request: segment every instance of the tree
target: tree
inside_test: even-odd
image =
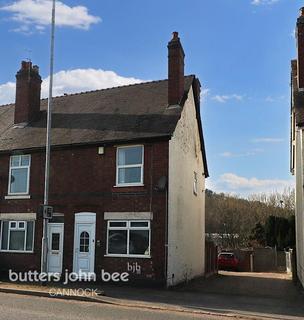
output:
[[[261,225],[265,230],[265,242],[269,243],[273,246],[278,246],[278,241],[281,246],[286,246],[286,243],[292,243],[291,239],[295,236],[289,226],[287,233],[289,241],[285,242],[286,222],[280,222],[282,230],[279,238],[276,238],[275,221],[276,217],[282,217],[288,219],[294,215],[294,190],[288,188],[282,193],[252,195],[246,199],[233,195],[221,193],[217,193],[210,190],[206,190],[206,233],[211,234],[215,234],[219,240],[219,245],[224,248],[237,248],[246,247],[251,245],[253,235],[255,227],[259,223],[257,232],[256,236],[263,244]],[[268,229],[268,239],[266,239],[266,229]],[[269,216],[273,217],[268,221]]]
[[[265,246],[266,242],[265,228],[264,227],[259,221],[255,226],[252,231],[252,233],[250,237],[250,240],[256,241],[256,243],[262,246]]]
[[[276,234],[277,236],[276,227],[276,217],[274,216],[269,216],[265,224],[265,231],[266,245],[272,247],[278,246],[277,245],[277,239]]]
[[[296,243],[296,239],[295,222],[295,215],[288,217],[289,227],[289,229],[287,237],[288,241],[288,244],[289,248],[295,248]]]
[[[267,220],[265,225],[265,229],[266,243],[269,246],[274,247],[276,246],[279,250],[283,250],[287,248],[295,246],[295,220],[294,216],[289,217],[289,218],[270,216]]]

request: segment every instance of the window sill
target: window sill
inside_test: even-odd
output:
[[[137,183],[139,184],[120,184],[112,186],[115,188],[133,187],[144,187],[145,185],[141,183]]]
[[[6,201],[7,200],[22,199],[31,199],[31,196],[29,195],[23,194],[25,195],[8,195],[4,197]]]
[[[104,255],[104,257],[117,258],[125,258],[130,259],[128,258],[137,259],[151,259],[151,255],[147,256],[139,255],[127,255],[111,254],[108,254]]]
[[[2,253],[17,254],[32,254],[35,252],[33,251],[22,251],[6,250],[0,250],[0,254]]]

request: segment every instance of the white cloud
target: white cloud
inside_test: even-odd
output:
[[[73,69],[75,70],[63,71],[58,72],[54,76],[54,95],[61,95],[65,93],[74,93],[78,92],[102,89],[138,83],[143,81],[138,79],[132,78],[128,78],[117,75],[114,71],[106,71],[99,69]],[[45,78],[42,87],[42,95],[46,96],[48,89],[48,85],[49,79]]]
[[[52,0],[18,0],[8,5],[1,7],[0,10],[8,12],[12,14],[11,19],[21,24],[19,25],[21,26],[12,30],[15,31],[25,33],[31,33],[35,30],[40,32],[51,23],[51,18]],[[77,6],[71,7],[60,1],[57,1],[56,8],[56,26],[63,27],[70,27],[80,29],[88,30],[92,24],[100,23],[101,17],[90,15],[86,6]]]
[[[243,153],[235,153],[228,151],[226,151],[220,154],[221,157],[227,158],[231,158],[246,157],[253,156],[263,152],[265,150],[257,148]]]
[[[293,30],[290,34],[292,38],[296,39],[296,29],[293,29]]]
[[[112,71],[106,71],[99,69],[73,69],[75,70],[61,71],[55,74],[54,75],[54,96],[61,95],[65,93],[74,93],[78,92],[102,89],[119,86],[138,83],[142,82],[142,80],[130,77],[122,77]],[[9,82],[4,84],[0,85],[0,105],[13,102],[15,98],[15,83]],[[43,79],[42,88],[42,97],[47,97],[48,93],[48,86],[49,78]]]
[[[279,96],[267,96],[265,99],[266,102],[272,102],[270,103],[276,102],[288,100],[287,96],[283,95]]]
[[[251,141],[254,143],[279,143],[284,142],[284,139],[280,138],[266,137],[262,137],[260,138],[256,138]]]
[[[267,96],[265,99],[266,102],[275,102],[275,99],[271,96]]]
[[[0,105],[2,105],[14,101],[15,97],[15,83],[11,82],[7,82],[7,83],[0,85]]]
[[[280,0],[252,0],[251,3],[253,5],[259,6],[260,5],[271,5],[276,3]]]
[[[228,95],[216,95],[211,98],[211,99],[216,101],[220,103],[225,103],[230,100],[242,101],[244,97],[241,95],[235,94],[232,94]]]
[[[224,152],[220,154],[221,157],[230,158],[235,156],[235,154],[231,152],[227,151]]]
[[[255,177],[250,178],[239,176],[233,173],[226,173],[221,175],[217,181],[212,181],[208,183],[207,187],[212,188],[214,191],[221,192],[237,194],[244,196],[255,193],[270,193],[276,191],[281,192],[285,189],[290,187],[294,187],[294,179],[287,180],[279,179],[259,179]]]
[[[201,93],[201,98],[204,100],[208,97],[210,93],[210,89],[206,88],[202,88]]]

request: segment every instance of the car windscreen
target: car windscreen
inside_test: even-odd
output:
[[[233,259],[234,258],[234,254],[220,254],[219,257],[222,258]]]

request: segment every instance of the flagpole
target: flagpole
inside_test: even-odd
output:
[[[51,137],[52,115],[52,108],[53,86],[54,59],[55,28],[56,0],[53,0],[52,7],[52,17],[51,34],[50,57],[50,64],[49,87],[49,92],[47,114],[47,122],[46,145],[45,172],[44,195],[44,205],[48,206],[49,202],[49,190],[50,168],[50,163],[51,141]],[[48,244],[48,219],[43,216],[43,230],[42,247],[42,251],[41,272],[47,272]]]

